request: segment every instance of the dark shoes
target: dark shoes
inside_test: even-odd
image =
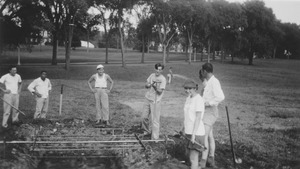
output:
[[[216,163],[215,165],[215,160],[213,156],[209,156],[207,160],[207,164],[208,166],[213,168],[217,168]]]

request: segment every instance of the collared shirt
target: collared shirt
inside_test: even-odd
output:
[[[156,76],[155,73],[153,73],[148,77],[147,82],[148,83],[153,84],[153,82],[157,82],[154,84],[160,89],[165,89],[166,85],[166,78],[162,75]],[[147,99],[151,101],[155,101],[155,96],[157,102],[161,101],[162,98],[164,93],[164,90],[163,91],[160,95],[156,94],[156,92],[152,86],[151,86],[150,90],[147,91],[145,96],[146,98]]]
[[[43,81],[40,77],[36,79],[32,82],[30,84],[28,87],[28,90],[31,92],[37,91],[38,93],[42,95],[42,98],[48,98],[49,94],[49,90],[53,89],[52,88],[52,86],[49,79],[47,78]]]
[[[202,112],[201,115],[201,120],[199,123],[198,129],[196,129],[195,135],[205,135],[205,130],[203,121],[202,121],[204,113],[204,102],[202,97],[198,94],[193,97],[188,96],[185,103],[184,108],[184,125],[185,133],[188,134],[193,134],[195,121],[196,119],[196,112]]]
[[[18,84],[22,82],[20,75],[16,74],[13,77],[10,73],[6,73],[8,74],[3,75],[0,80],[0,83],[3,83],[5,85],[6,89],[6,90],[10,90],[11,92],[11,94],[18,94]]]
[[[203,98],[205,103],[207,103],[212,106],[217,106],[220,102],[224,100],[225,98],[223,91],[222,91],[220,83],[218,79],[216,79],[214,75],[207,81],[205,88],[204,87]]]

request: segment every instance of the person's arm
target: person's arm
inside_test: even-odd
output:
[[[94,93],[97,92],[95,90],[91,85],[91,84],[95,79],[94,75],[93,75],[89,78],[88,83],[88,85],[91,91]]]
[[[197,130],[198,130],[201,119],[201,116],[202,112],[200,111],[196,111],[196,117],[194,125],[193,130],[191,141],[193,144],[195,141],[195,137]]]
[[[36,95],[37,97],[41,97],[41,94],[38,93],[35,89],[35,88],[37,84],[36,80],[32,81],[34,82],[31,82],[27,88],[32,94],[32,95]]]
[[[106,74],[107,76],[107,80],[111,83],[110,88],[108,91],[109,92],[112,90],[114,83],[110,76]]]
[[[151,83],[152,79],[151,81],[152,77],[153,74],[151,74],[147,79],[146,81],[145,88],[149,89],[150,88],[152,84]]]
[[[51,91],[52,89],[52,85],[49,79],[48,80],[48,91]]]
[[[18,94],[20,94],[22,89],[22,80],[20,76],[19,75],[18,86]]]
[[[0,88],[5,94],[9,94],[11,92],[8,88],[7,90],[4,84],[5,79],[4,78],[6,77],[2,76],[0,79]]]

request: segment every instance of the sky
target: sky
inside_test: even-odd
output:
[[[273,12],[275,15],[277,19],[281,20],[282,23],[288,23],[286,22],[295,23],[299,25],[300,25],[300,0],[262,0],[265,2],[265,6],[269,8],[272,8]],[[242,3],[247,0],[228,0],[226,1],[233,2],[238,2]]]

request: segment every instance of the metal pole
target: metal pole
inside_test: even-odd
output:
[[[62,105],[63,91],[63,83],[61,86],[60,102],[59,109],[59,115],[61,116],[62,109]]]
[[[231,148],[233,161],[234,167],[235,169],[236,167],[235,155],[234,151],[232,139],[231,131],[230,122],[228,110],[228,108],[226,105],[225,109],[226,107],[226,111],[228,123],[229,132],[230,138]]]

